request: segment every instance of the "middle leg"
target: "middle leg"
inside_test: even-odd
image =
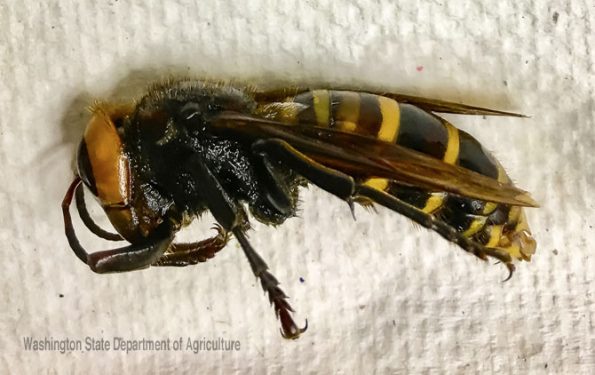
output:
[[[201,181],[203,185],[202,194],[210,211],[224,231],[229,231],[235,236],[248,260],[254,274],[261,282],[262,289],[268,293],[270,302],[274,305],[276,315],[280,319],[282,328],[281,334],[287,338],[297,338],[306,328],[298,328],[290,313],[294,311],[286,300],[288,296],[278,287],[279,283],[269,270],[267,265],[250,244],[246,237],[245,232],[249,227],[246,214],[240,204],[230,196],[220,183],[218,176],[214,174],[205,162],[205,160],[198,154],[189,160],[192,172],[197,181]]]

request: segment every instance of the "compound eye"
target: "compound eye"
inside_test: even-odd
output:
[[[77,165],[78,173],[80,177],[84,183],[96,197],[98,194],[94,176],[92,168],[90,161],[86,143],[84,139],[80,143],[77,154]]]

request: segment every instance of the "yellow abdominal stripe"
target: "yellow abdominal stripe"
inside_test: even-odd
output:
[[[382,123],[379,131],[377,135],[378,139],[391,143],[395,142],[398,134],[400,123],[400,110],[398,104],[395,100],[380,96],[379,95],[378,100],[382,116]]]
[[[364,184],[365,185],[372,188],[383,191],[388,187],[388,180],[383,178],[370,178],[365,181]]]
[[[400,110],[398,104],[395,100],[380,96],[378,96],[378,102],[382,116],[382,122],[379,130],[377,136],[378,139],[388,142],[393,143],[395,142],[398,134],[400,123]],[[387,179],[379,178],[370,178],[364,182],[365,185],[375,189],[384,191],[388,186],[389,181]]]
[[[449,164],[455,164],[459,156],[460,142],[459,136],[458,129],[446,121],[443,121],[443,125],[444,124],[448,133],[448,138],[447,146],[444,157],[443,156],[443,161]]]
[[[428,199],[427,200],[425,205],[422,209],[423,212],[430,214],[432,213],[442,206],[444,199],[446,195],[445,193],[432,193]]]
[[[360,94],[355,92],[347,91],[345,92],[341,92],[337,105],[335,117],[335,127],[339,130],[350,132],[355,132],[358,126],[358,123],[360,111]],[[330,104],[335,106],[335,103]]]
[[[493,225],[489,227],[490,229],[490,236],[489,240],[485,246],[489,248],[492,247],[497,247],[499,243],[501,235],[502,235],[503,225]]]
[[[455,164],[459,155],[460,143],[458,129],[446,121],[442,121],[442,122],[446,129],[448,134],[447,139],[447,145],[443,159],[444,162],[450,164]],[[444,202],[446,195],[445,193],[432,193],[428,199],[425,205],[422,209],[423,212],[430,214],[434,212],[440,208]],[[469,229],[478,230],[482,228],[476,229],[473,224],[480,225],[474,221]]]
[[[328,126],[330,113],[330,95],[328,90],[315,90],[312,92],[313,98],[313,105],[318,126],[324,127]]]
[[[468,238],[479,232],[484,227],[487,220],[487,217],[483,217],[479,216],[474,219],[471,223],[468,229],[463,232],[463,236],[468,237]]]
[[[505,172],[500,164],[501,163],[496,162],[498,174],[497,179],[499,182],[504,183],[509,182],[509,179]],[[498,204],[493,202],[487,202],[484,207],[483,211],[483,215],[487,215],[486,216],[490,214],[497,208]]]

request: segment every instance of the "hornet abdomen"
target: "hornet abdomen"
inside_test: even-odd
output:
[[[286,103],[267,103],[264,107],[278,106],[275,117],[296,124],[312,124],[373,137],[402,146],[498,180],[503,183],[512,183],[501,165],[475,138],[434,114],[410,104],[399,103],[394,99],[364,92],[325,90],[312,90],[287,98]],[[407,186],[397,181],[380,178],[372,178],[364,181],[366,185],[386,192],[408,203],[424,213],[438,218],[466,237],[488,248],[498,249],[517,259],[529,260],[537,245],[530,232],[525,215],[521,207],[482,201],[442,192],[432,192]]]

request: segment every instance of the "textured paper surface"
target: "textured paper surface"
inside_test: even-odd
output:
[[[593,254],[595,214],[594,27],[595,9],[591,1],[426,1],[396,5],[391,1],[232,1],[114,2],[1,2],[0,7],[0,118],[1,244],[0,373],[294,373],[366,373],[376,368],[379,373],[595,373],[595,264]],[[64,239],[59,205],[72,173],[73,156],[88,116],[84,108],[95,98],[125,97],[139,92],[147,83],[172,74],[243,80],[272,86],[287,81],[399,91],[518,111],[531,115],[529,119],[448,117],[456,124],[474,135],[501,160],[518,185],[532,192],[543,207],[527,211],[539,248],[532,262],[520,264],[514,277],[504,284],[505,268],[478,261],[433,233],[415,227],[404,218],[382,209],[376,214],[359,209],[354,223],[346,205],[313,187],[304,191],[301,215],[277,229],[256,225],[249,236],[291,297],[299,323],[307,318],[311,328],[299,341],[287,342],[280,337],[274,315],[235,241],[210,262],[186,269],[155,269],[116,275],[96,275],[77,260]],[[81,340],[120,337],[127,339],[226,338],[242,342],[237,352],[146,351],[38,352],[24,350],[23,337]],[[183,235],[186,239],[204,238],[213,219],[206,216],[201,224]],[[91,250],[114,246],[84,234],[81,239]]]

